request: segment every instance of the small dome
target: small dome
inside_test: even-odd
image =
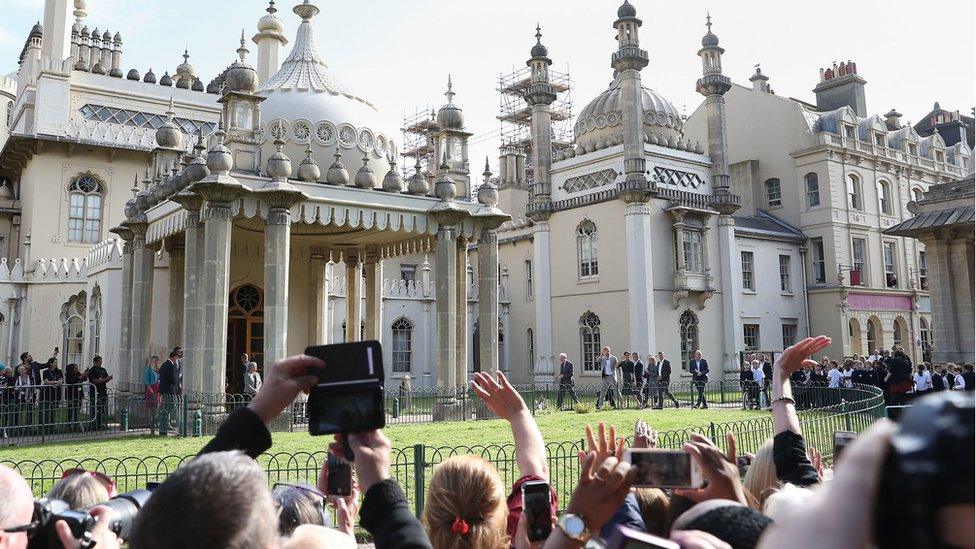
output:
[[[255,69],[248,64],[245,59],[248,51],[245,45],[243,30],[240,41],[240,46],[237,50],[239,57],[228,69],[225,74],[224,81],[226,89],[230,91],[236,91],[248,93],[252,93],[257,89],[259,82],[258,76]]]
[[[208,151],[207,158],[207,167],[211,173],[228,173],[233,166],[233,160],[231,152],[224,144],[224,138],[225,134],[222,127],[218,127],[218,131],[215,132],[216,138],[216,144]]]
[[[374,172],[370,169],[368,161],[368,154],[364,154],[363,159],[363,165],[358,171],[355,178],[355,186],[362,189],[371,189],[375,187],[376,181]]]
[[[300,180],[308,182],[317,182],[321,176],[321,171],[316,161],[312,157],[312,150],[310,146],[306,150],[306,157],[299,166],[297,175]]]
[[[329,168],[326,175],[326,183],[339,186],[346,185],[348,184],[350,179],[348,171],[341,160],[341,153],[337,150],[334,155],[335,161]]]
[[[151,68],[150,68],[148,72],[144,75],[143,80],[143,82],[152,84],[156,84],[157,82],[156,76],[153,72]]]
[[[284,32],[284,27],[283,23],[275,14],[277,10],[274,5],[274,1],[271,0],[267,9],[267,15],[263,16],[258,22],[257,27],[259,32],[263,32],[276,33],[280,34]]]
[[[399,173],[397,172],[396,167],[393,161],[391,161],[389,170],[384,177],[382,184],[382,190],[389,192],[402,192],[403,188],[403,182]]]
[[[118,32],[114,35],[113,40],[114,42],[122,44],[122,38],[120,33]]]
[[[581,110],[574,127],[575,140],[580,152],[594,150],[607,147],[612,143],[622,142],[623,127],[622,122],[621,87],[619,74],[607,89],[590,102]],[[680,114],[670,101],[649,88],[642,87],[643,129],[645,134],[656,133],[663,129],[664,143],[672,135],[676,142],[683,125]]]
[[[444,95],[448,98],[448,103],[442,106],[437,113],[436,118],[437,125],[442,128],[459,130],[464,128],[464,118],[462,110],[453,103],[454,92],[452,90],[452,83],[449,75],[447,91]]]
[[[159,147],[174,149],[182,148],[183,133],[173,121],[174,114],[173,109],[173,103],[171,98],[169,108],[167,112],[167,120],[157,129],[155,140]]]
[[[173,80],[167,71],[159,81],[160,85],[168,87],[173,87]]]
[[[189,55],[187,50],[185,50],[183,56],[184,62],[179,65],[176,70],[176,74],[180,76],[188,76],[192,75],[194,71],[192,65],[188,63]]]
[[[705,36],[703,37],[701,42],[703,47],[715,47],[719,45],[719,38],[709,30]]]
[[[103,42],[111,42],[112,38],[111,34],[107,29],[103,34],[102,36]]]
[[[548,51],[546,47],[541,43],[541,28],[537,23],[536,33],[537,43],[531,48],[530,53],[531,57],[548,57]]]
[[[279,139],[275,141],[276,152],[268,158],[266,170],[269,176],[276,180],[286,179],[290,176],[292,169],[291,159],[282,151],[284,140]]]
[[[414,175],[410,177],[407,187],[407,193],[414,195],[425,195],[429,193],[430,189],[426,176],[422,173],[419,156],[418,157],[415,166],[415,171]]]
[[[127,78],[128,80],[132,80],[136,81],[140,80],[140,75],[138,70],[134,68],[129,71],[128,70]]]
[[[192,91],[202,92],[206,91],[202,82],[199,78],[195,78],[193,83],[191,87]]]
[[[220,85],[217,79],[214,79],[207,85],[206,89],[206,93],[211,94],[220,94]]]
[[[629,0],[625,0],[623,4],[619,7],[617,11],[617,15],[618,19],[625,18],[636,17],[636,9],[633,5],[629,3]]]

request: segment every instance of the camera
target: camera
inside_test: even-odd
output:
[[[316,435],[365,432],[385,427],[384,395],[383,390],[384,372],[381,347],[378,341],[363,341],[350,343],[308,347],[304,354],[321,359],[326,367],[316,371],[318,378],[316,385],[311,388],[308,401],[309,434]]]
[[[86,548],[85,539],[90,540],[90,533],[96,522],[95,518],[89,515],[89,509],[70,509],[67,503],[58,499],[43,498],[35,501],[32,522],[36,524],[28,545],[29,549],[60,549],[62,545],[55,529],[55,524],[63,519],[69,527],[74,538],[82,541],[82,546]],[[99,504],[114,510],[113,519],[108,529],[125,540],[131,533],[133,524],[139,512],[151,495],[151,491],[146,488],[118,495],[107,502]]]
[[[700,488],[704,482],[704,476],[699,466],[691,459],[691,455],[683,450],[672,450],[652,448],[627,448],[624,453],[624,460],[639,470],[633,486],[641,487],[676,488]]]

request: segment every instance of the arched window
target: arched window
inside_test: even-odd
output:
[[[82,175],[71,182],[68,188],[69,203],[68,240],[72,242],[94,243],[100,241],[101,231],[103,196],[103,189],[101,183],[91,175]]]
[[[906,332],[905,325],[905,321],[903,317],[900,316],[895,319],[893,326],[893,346],[899,346],[904,347],[904,336]]]
[[[929,351],[931,346],[930,337],[931,339],[929,324],[925,317],[919,317],[919,327],[920,331],[919,338],[921,342],[923,354]]]
[[[882,213],[890,215],[893,213],[891,187],[887,181],[881,180],[878,185],[878,191],[880,206]]]
[[[849,205],[852,209],[859,210],[863,210],[863,201],[860,181],[857,176],[852,174],[847,176],[847,190],[849,198]]]
[[[347,325],[345,320],[341,324],[341,330],[342,342],[348,342],[350,341],[347,336]],[[360,327],[360,335],[365,334],[365,322],[361,320]]]
[[[579,272],[579,278],[597,277],[599,273],[598,268],[597,241],[597,229],[593,221],[585,220],[577,228],[577,241]]]
[[[804,177],[806,189],[806,193],[807,207],[815,207],[820,205],[820,196],[818,175],[813,172],[809,172]]]
[[[412,364],[412,341],[413,325],[409,320],[404,317],[399,317],[392,325],[392,373],[410,373]]]
[[[923,197],[923,193],[922,189],[916,187],[911,189],[912,199],[916,202],[920,201]]]
[[[780,207],[782,204],[781,186],[779,178],[772,178],[765,181],[765,188],[767,205],[770,207]]]
[[[86,306],[87,294],[83,291],[72,297],[62,306],[60,318],[62,325],[62,350],[63,361],[65,365],[72,363],[83,365],[83,357],[85,330]]]
[[[534,330],[531,328],[526,329],[527,359],[528,366],[527,371],[530,373],[534,373],[535,369],[535,347]]]
[[[878,340],[879,328],[875,320],[872,318],[867,320],[867,347],[868,345],[867,354],[872,354],[879,348],[879,338]]]
[[[692,311],[686,309],[679,318],[679,325],[680,345],[682,368],[687,369],[687,365],[692,356],[699,346],[699,341],[698,318]]]
[[[580,356],[583,366],[583,371],[599,371],[599,358],[601,346],[600,321],[599,317],[591,311],[588,311],[580,317],[579,324],[581,352]]]
[[[100,287],[97,285],[93,288],[91,297],[89,300],[89,332],[90,348],[89,356],[92,356],[100,352],[100,342],[102,309],[102,304]]]

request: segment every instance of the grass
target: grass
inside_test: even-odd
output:
[[[569,411],[548,413],[537,416],[537,422],[547,442],[574,441],[584,437],[583,425],[602,421],[617,425],[622,435],[629,435],[635,420],[641,417],[659,431],[706,425],[710,422],[727,422],[760,417],[769,413],[736,409],[713,408],[705,410],[684,409],[646,410],[605,410],[581,414]],[[196,454],[211,437],[182,438],[168,437],[134,436],[92,441],[71,441],[13,447],[0,449],[1,461],[84,459],[99,460],[129,456],[143,457],[184,456]],[[389,426],[384,432],[389,437],[394,448],[405,448],[420,443],[430,446],[472,446],[512,443],[511,433],[505,420],[491,420],[444,422]],[[273,452],[297,453],[324,450],[330,437],[311,437],[305,432],[273,433]]]

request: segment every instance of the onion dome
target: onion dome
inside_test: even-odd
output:
[[[173,87],[173,81],[168,72],[164,73],[163,77],[160,78],[159,83],[160,85],[168,87]]]
[[[548,51],[546,47],[541,43],[541,27],[537,24],[536,33],[537,43],[531,48],[530,53],[531,57],[548,57]]]
[[[134,68],[129,71],[128,72],[126,78],[129,80],[137,81],[140,80],[140,75],[138,70]]]
[[[396,168],[395,164],[391,159],[390,164],[390,170],[386,173],[382,182],[382,190],[389,192],[395,192],[400,193],[403,189],[403,182],[401,177]]]
[[[221,124],[215,134],[216,138],[216,142],[212,148],[208,151],[207,158],[207,167],[211,173],[227,173],[233,168],[233,160],[231,152],[224,144],[225,133]]]
[[[190,83],[190,79],[192,79],[194,70],[192,66],[188,61],[189,58],[188,49],[185,49],[183,56],[184,62],[179,65],[176,70],[177,82],[177,87],[188,88]]]
[[[418,155],[415,166],[415,174],[408,180],[407,193],[415,195],[425,195],[429,193],[430,189],[426,176],[422,173],[421,168],[420,159]]]
[[[434,190],[435,196],[443,201],[453,201],[457,193],[457,186],[454,180],[450,177],[449,172],[450,168],[448,155],[445,151],[440,169],[441,173],[435,181]]]
[[[191,91],[204,92],[205,88],[202,82],[199,78],[194,78],[194,81],[191,87]]]
[[[355,186],[362,189],[371,189],[375,187],[376,181],[374,172],[369,167],[368,160],[368,153],[363,155],[363,165],[358,171],[355,178]]]
[[[197,143],[194,147],[194,156],[188,165],[186,171],[188,183],[192,183],[203,179],[209,175],[209,170],[207,167],[206,160],[202,153],[205,148],[203,141],[203,137],[202,133],[198,133]]]
[[[258,76],[255,69],[245,62],[245,58],[249,51],[245,46],[244,30],[242,29],[240,41],[240,47],[236,50],[239,57],[227,70],[225,74],[225,86],[228,91],[235,91],[247,93],[252,93],[258,88]]]
[[[625,0],[623,4],[619,7],[617,11],[617,15],[618,19],[636,17],[636,9],[633,5],[629,3],[629,0]]]
[[[341,159],[341,154],[338,149],[334,155],[335,160],[333,164],[328,168],[326,176],[326,183],[340,186],[349,184],[350,178],[349,173]]]
[[[267,14],[258,21],[257,27],[259,32],[282,33],[284,32],[284,27],[283,23],[275,14],[278,10],[276,9],[274,0],[270,0],[268,8],[266,8]]]
[[[138,175],[134,176],[133,196],[128,200],[126,202],[124,206],[124,214],[127,219],[138,215],[138,205],[136,196],[138,192]]]
[[[99,59],[92,68],[91,71],[94,74],[104,75],[108,73],[103,65]]]
[[[221,87],[217,79],[213,79],[207,86],[206,89],[206,93],[211,94],[219,94]]]
[[[615,142],[622,142],[623,132],[623,124],[621,86],[619,73],[608,88],[585,106],[580,112],[574,127],[575,140],[580,152],[587,152],[606,147]],[[668,136],[676,137],[681,131],[683,124],[680,114],[670,101],[647,87],[642,87],[643,134],[661,133],[664,137],[662,144],[668,140]]]
[[[103,42],[107,45],[112,42],[112,37],[111,33],[107,30],[102,35]]]
[[[711,28],[712,24],[710,18],[710,14],[707,14],[706,19],[706,25],[708,29],[706,35],[703,37],[701,42],[703,47],[717,47],[719,44],[719,39],[717,35],[713,34]]]
[[[279,138],[273,141],[277,151],[268,158],[266,169],[268,175],[274,180],[285,180],[291,175],[292,169],[292,164],[290,159],[282,150],[284,141]]]
[[[437,113],[436,118],[436,123],[442,128],[459,130],[464,128],[464,118],[462,110],[453,103],[453,98],[455,94],[452,90],[452,82],[449,74],[447,89],[445,93],[448,103],[442,106]]]
[[[306,157],[299,166],[297,175],[300,180],[307,182],[317,182],[321,176],[321,170],[316,161],[312,157],[312,149],[310,145],[306,149]]]
[[[143,82],[152,84],[156,84],[157,82],[156,76],[152,70],[151,67],[148,72],[144,75],[143,80]]]
[[[118,32],[114,35],[113,39],[113,43],[120,44],[122,43],[122,38],[120,32]]]
[[[174,116],[173,105],[173,100],[171,95],[169,107],[166,113],[167,119],[156,131],[156,135],[155,139],[158,146],[163,148],[178,149],[182,148],[182,142],[183,134],[179,127],[173,121]]]
[[[493,208],[498,204],[499,194],[497,189],[491,181],[492,172],[490,170],[488,158],[486,156],[485,171],[483,174],[484,182],[478,189],[477,198],[478,202],[488,208]]]

